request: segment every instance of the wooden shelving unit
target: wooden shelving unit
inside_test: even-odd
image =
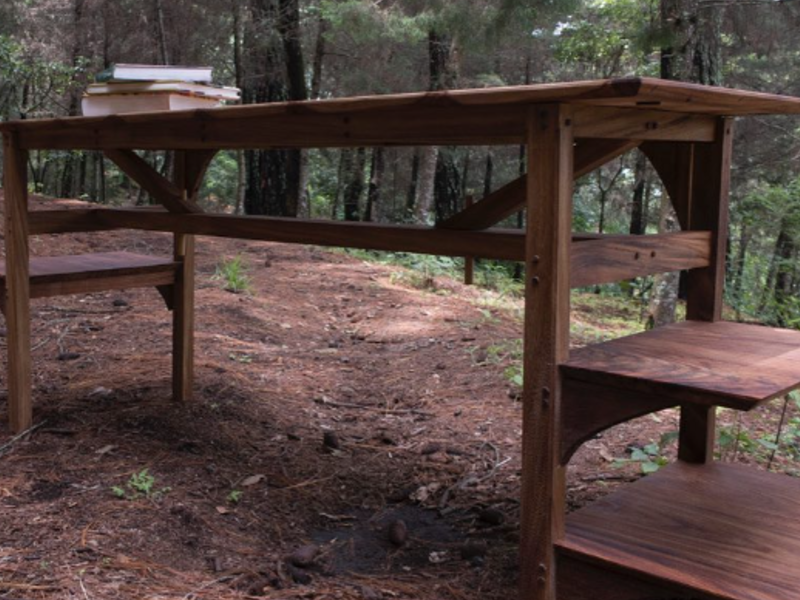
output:
[[[9,403],[12,430],[26,429],[32,422],[29,301],[34,296],[104,285],[174,280],[173,396],[187,399],[192,387],[193,277],[194,235],[523,261],[525,266],[524,374],[521,502],[520,597],[524,600],[800,600],[800,485],[792,479],[713,463],[716,405],[747,411],[800,385],[800,333],[721,321],[734,117],[764,114],[800,114],[800,99],[651,79],[631,78],[518,87],[271,104],[194,111],[0,123],[4,143],[5,239],[4,308],[7,320]],[[195,201],[206,166],[219,149],[523,144],[527,147],[528,173],[433,227],[204,214]],[[681,408],[679,463],[572,515],[565,515],[566,467],[580,444],[616,423],[675,405]],[[593,236],[571,232],[573,181],[636,147],[649,158],[672,201],[682,231],[658,236]],[[573,352],[569,351],[570,289],[681,269],[688,272],[687,322]],[[166,208],[166,212],[99,209],[27,213],[27,153],[38,149],[99,150]],[[126,256],[109,273],[89,259],[63,259],[52,283],[46,270],[55,263],[28,261],[28,235],[118,228],[171,232],[176,237],[173,260],[154,265]],[[176,178],[168,182],[133,151],[147,149],[175,151]],[[490,228],[523,208],[527,216],[526,232]]]

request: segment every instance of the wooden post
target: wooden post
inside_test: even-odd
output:
[[[19,147],[16,134],[8,133],[4,135],[4,171],[6,290],[5,306],[6,310],[7,340],[9,423],[13,433],[27,430],[32,424],[32,376],[30,330],[30,300],[27,191],[27,153]]]
[[[177,272],[174,288],[173,327],[173,399],[182,402],[191,400],[194,377],[194,281],[195,264],[194,235],[174,234],[174,259],[181,264]],[[194,202],[195,198],[189,196],[197,189],[190,180],[191,175],[185,151],[175,151],[175,183],[182,192],[184,201]]]
[[[728,224],[730,173],[733,133],[733,120],[729,118],[719,118],[717,126],[716,140],[711,144],[695,144],[692,163],[691,196],[688,208],[688,229],[712,231],[712,241],[710,263],[709,267],[689,271],[687,286],[687,320],[717,321],[722,319],[723,299]],[[681,409],[679,444],[679,459],[687,462],[706,463],[714,459],[716,408],[684,405]]]
[[[471,256],[466,256],[465,259],[464,281],[465,285],[473,285],[474,281],[474,271],[475,259]],[[467,209],[473,205],[473,195],[467,195],[465,199],[465,209]]]
[[[561,384],[559,366],[569,355],[570,261],[573,178],[573,135],[571,106],[553,104],[533,107],[528,119],[528,162],[524,360],[521,516],[521,598],[525,600],[556,600],[556,583],[554,542],[564,534],[565,493],[564,469],[560,464],[558,452],[561,402]]]

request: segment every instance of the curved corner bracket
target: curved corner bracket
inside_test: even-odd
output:
[[[562,385],[562,401],[560,453],[559,458],[560,464],[566,466],[579,448],[586,442],[602,431],[620,423],[655,412],[676,406],[676,401],[670,398],[611,387],[578,380],[565,378]]]

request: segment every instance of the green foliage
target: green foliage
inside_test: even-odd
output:
[[[614,464],[618,467],[633,463],[638,464],[642,473],[645,475],[652,474],[668,464],[669,460],[664,454],[666,449],[677,441],[678,437],[678,431],[671,431],[661,435],[658,442],[652,442],[641,448],[635,447],[630,448],[631,454],[630,458],[622,459],[617,459]]]
[[[172,489],[168,487],[164,487],[157,490],[155,477],[149,473],[149,470],[145,468],[142,471],[132,474],[124,487],[118,486],[114,486],[110,489],[114,495],[121,499],[133,500],[142,497],[149,499],[158,500]]]
[[[226,499],[228,503],[234,504],[238,504],[243,496],[243,491],[234,489],[229,492]]]
[[[251,279],[247,274],[247,268],[241,255],[235,257],[221,262],[217,265],[215,273],[212,277],[213,280],[222,281],[224,285],[224,290],[234,293],[242,293],[249,292],[251,285]]]

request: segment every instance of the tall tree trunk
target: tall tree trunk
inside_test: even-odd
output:
[[[410,179],[406,201],[406,215],[410,217],[415,214],[415,209],[417,205],[417,192],[419,184],[419,176],[421,156],[421,152],[419,148],[416,148],[412,156]]]
[[[661,78],[716,85],[721,85],[720,33],[723,5],[703,4],[695,0],[660,0],[660,15],[663,28],[668,34],[669,43],[663,45],[661,49]],[[657,325],[674,322],[676,301],[678,294],[677,288],[681,279],[686,282],[686,275],[674,274],[656,276],[653,295],[651,299],[651,312]],[[674,290],[669,286],[676,286]]]
[[[383,147],[376,147],[372,152],[372,157],[370,169],[370,176],[367,195],[367,203],[363,219],[365,221],[381,221],[382,204],[380,200],[381,191],[383,183],[383,177],[385,166]]]
[[[458,211],[461,203],[461,190],[460,175],[455,163],[455,149],[450,147],[442,147],[436,154],[436,162],[434,170],[433,185],[434,203],[437,221],[447,219]],[[453,57],[454,51],[454,40],[449,36],[431,29],[428,36],[430,85],[429,89],[433,91],[452,89],[457,81],[457,72],[455,68]]]
[[[304,77],[304,64],[299,35],[299,17],[298,0],[250,0],[255,31],[251,42],[244,45],[254,48],[251,69],[263,77],[246,78],[243,88],[243,100],[248,103],[307,99]],[[301,196],[304,186],[304,167],[301,154],[298,150],[247,151],[246,159],[248,175],[244,206],[246,214],[263,214],[296,217],[303,202]]]
[[[166,31],[164,20],[164,13],[162,0],[154,0],[154,6],[156,18],[157,36],[159,52],[159,56],[161,64],[168,65],[170,64],[170,55],[167,42]]]
[[[487,152],[484,177],[483,196],[485,197],[491,194],[493,187],[493,176],[494,168],[493,153],[490,147]]]
[[[435,179],[437,170],[437,166],[438,148],[434,146],[428,146],[421,149],[420,153],[418,175],[416,183],[416,195],[414,204],[416,217],[416,221],[420,223],[428,223],[434,202]]]
[[[632,235],[644,235],[646,232],[647,220],[646,191],[650,184],[649,182],[646,156],[641,152],[637,152],[634,168],[634,188],[632,200],[631,217],[629,232]]]
[[[345,186],[343,199],[344,217],[346,221],[360,221],[360,212],[361,198],[364,188],[364,175],[366,156],[366,151],[363,146],[351,153],[351,160],[349,172],[345,173],[349,181]]]
[[[324,16],[321,10],[317,22],[317,34],[314,49],[314,54],[312,64],[312,72],[310,98],[319,98],[321,90],[322,82],[323,64],[326,51],[326,35],[328,28],[328,23]]]
[[[231,8],[233,15],[233,52],[234,74],[235,86],[241,89],[243,86],[243,67],[242,44],[243,33],[242,24],[242,3],[238,0],[232,0],[231,4]],[[237,180],[234,205],[234,214],[241,215],[244,204],[247,185],[247,176],[245,158],[245,152],[242,150],[236,150],[237,176]]]

